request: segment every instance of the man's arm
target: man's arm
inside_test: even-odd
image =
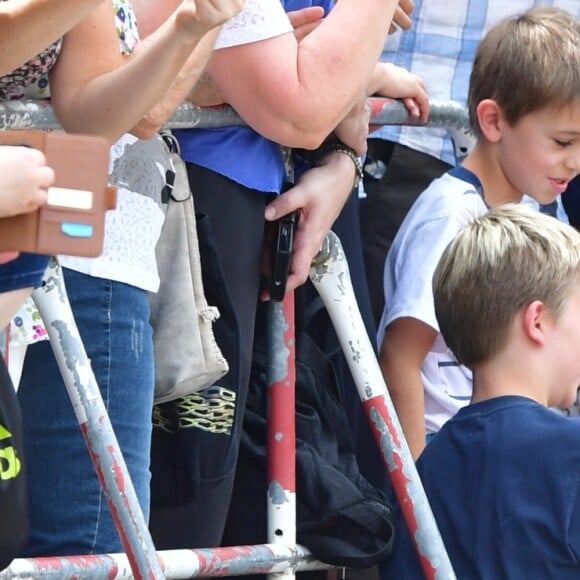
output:
[[[438,334],[432,327],[414,318],[404,317],[396,320],[388,326],[380,349],[379,360],[384,377],[413,457],[416,461],[426,444],[424,388],[421,373],[421,366]]]
[[[280,195],[266,207],[265,217],[268,221],[272,221],[295,210],[299,210],[299,216],[294,238],[292,261],[287,286],[287,291],[293,290],[306,281],[313,258],[320,250],[323,240],[341,211],[353,188],[353,184],[356,173],[352,160],[346,154],[333,152],[325,156],[317,166],[305,172],[295,186]],[[268,298],[264,294],[262,298]]]

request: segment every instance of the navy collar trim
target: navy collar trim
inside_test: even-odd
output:
[[[464,167],[460,165],[457,165],[448,172],[451,176],[466,182],[472,185],[485,201],[483,193],[483,188],[481,182],[475,173]]]

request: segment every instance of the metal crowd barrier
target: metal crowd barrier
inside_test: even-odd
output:
[[[75,323],[57,262],[53,259],[45,276],[45,284],[32,294],[44,322],[87,446],[116,523],[126,553],[115,554],[17,559],[0,574],[0,580],[37,578],[104,579],[117,580],[129,578],[169,579],[263,573],[291,579],[297,571],[327,569],[328,565],[316,561],[305,548],[296,544],[296,515],[294,390],[287,387],[295,382],[294,358],[293,295],[289,294],[282,303],[271,303],[269,327],[269,392],[271,413],[268,431],[269,482],[268,497],[268,544],[208,549],[174,550],[156,552]],[[408,526],[412,533],[426,578],[452,580],[455,576],[422,486],[357,306],[348,272],[348,265],[338,238],[331,231],[309,274],[332,319]],[[424,124],[410,119],[402,102],[387,99],[372,99],[371,125],[421,125],[445,127],[452,133],[459,158],[470,143],[467,115],[462,106],[452,102],[432,102],[429,120]],[[0,103],[0,129],[60,129],[49,104],[41,102],[15,101]],[[202,128],[245,124],[229,107],[201,109],[192,105],[183,105],[167,123],[167,128]]]

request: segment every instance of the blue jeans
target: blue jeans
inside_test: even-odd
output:
[[[24,422],[25,448],[28,469],[30,533],[26,556],[86,554],[123,551],[117,533],[49,343],[41,342],[31,346],[27,353],[21,385],[18,393]],[[128,285],[88,276],[63,268],[67,290],[77,324],[138,496],[147,519],[149,512],[151,418],[154,378],[151,328],[149,324],[149,305],[146,292]]]
[[[47,267],[50,257],[43,255],[26,253],[22,253],[14,260],[0,265],[0,293],[30,287],[35,288],[39,286],[43,275]]]

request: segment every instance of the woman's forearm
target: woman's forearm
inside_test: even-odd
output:
[[[198,44],[189,57],[161,101],[147,112],[147,113],[130,132],[141,138],[149,138],[161,128],[170,117],[189,95],[203,74],[208,60],[211,55],[218,30],[217,29],[206,34]]]
[[[325,20],[298,44],[292,33],[256,43],[215,51],[210,64],[213,77],[227,100],[251,126],[268,138],[286,145],[311,148],[316,147],[349,111],[366,88],[379,57],[395,10],[399,3],[395,0],[341,0]]]
[[[178,24],[178,17],[174,15],[148,38],[144,40],[141,47],[123,64],[116,38],[111,49],[111,39],[102,39],[103,30],[98,19],[107,17],[103,11],[74,29],[64,40],[63,54],[51,74],[51,90],[53,107],[63,127],[68,131],[102,135],[113,141],[133,128],[151,108],[163,99],[169,87],[204,34],[202,28],[198,34]],[[87,57],[84,53],[92,42],[94,51],[102,49],[103,53]],[[93,69],[82,69],[86,61],[94,63]]]
[[[44,50],[77,24],[104,0],[10,0],[10,2],[0,2],[0,70],[0,75],[6,74],[17,68]]]

